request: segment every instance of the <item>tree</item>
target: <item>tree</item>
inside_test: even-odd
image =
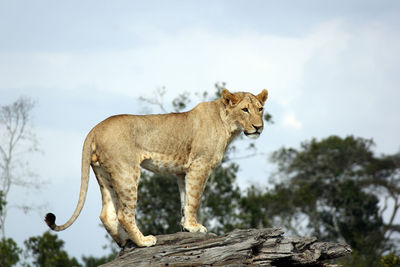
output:
[[[119,248],[115,242],[110,236],[107,232],[104,238],[106,238],[108,242],[107,241],[108,244],[103,245],[103,249],[108,250],[108,253],[104,256],[100,257],[90,256],[82,256],[83,266],[88,267],[96,267],[111,261],[118,255],[119,249]],[[100,224],[98,225],[104,229],[104,224]]]
[[[0,266],[5,267],[12,266],[19,262],[20,259],[19,256],[22,252],[22,250],[18,247],[16,243],[13,239],[9,238],[5,239],[5,238],[0,240]]]
[[[380,216],[383,216],[383,213],[389,209],[389,203],[391,200],[391,207],[390,218],[388,222],[384,224],[383,234],[386,239],[392,239],[393,233],[400,232],[400,222],[395,223],[396,214],[397,215],[400,208],[400,152],[393,155],[386,155],[373,159],[367,170],[368,175],[369,178],[364,179],[361,183],[363,187],[373,192],[378,196],[383,197],[383,205],[380,211]]]
[[[82,260],[84,264],[83,266],[88,267],[96,267],[111,261],[115,258],[116,255],[110,255],[106,256],[100,257],[99,258],[92,256],[87,256],[89,257],[84,256],[83,255]]]
[[[22,252],[22,251],[17,245],[13,239],[9,238],[8,239],[2,238],[0,241],[0,266],[2,266],[6,267],[15,265],[19,260],[19,256]],[[6,204],[6,203],[3,198],[3,194],[1,190],[0,193],[0,216],[2,215],[3,209]]]
[[[180,199],[176,176],[168,175],[151,174],[147,172],[143,172],[140,181],[138,203],[136,211],[140,228],[144,234],[168,234],[177,232],[181,230],[180,221],[181,217],[180,212]],[[226,166],[218,165],[210,177],[201,201],[202,205],[199,212],[199,222],[206,226],[209,231],[220,234],[234,229],[237,225],[239,216],[238,213],[238,205],[240,198],[240,190],[236,183],[236,174],[238,167],[236,164],[232,163]]]
[[[3,191],[0,190],[0,218],[4,217],[3,216],[4,210],[7,202],[5,200],[4,196]],[[4,227],[2,226],[4,225],[0,224],[0,228]]]
[[[144,235],[153,234],[167,234],[180,231],[180,197],[176,177],[171,175],[166,175],[152,174],[148,172],[142,172],[140,179],[140,184],[138,188],[138,204],[136,210],[138,225]]]
[[[400,256],[397,256],[392,253],[393,254],[389,254],[381,258],[380,263],[382,267],[393,267],[400,266]]]
[[[263,196],[264,202],[271,207],[266,215],[278,222],[295,231],[301,229],[302,221],[307,232],[324,240],[347,242],[355,251],[356,257],[350,260],[353,267],[357,263],[377,265],[380,256],[383,252],[395,249],[392,245],[389,234],[398,229],[393,220],[383,222],[382,211],[388,207],[379,205],[379,198],[384,195],[382,190],[377,190],[379,186],[384,188],[394,200],[392,218],[395,218],[398,209],[399,177],[400,166],[393,159],[399,156],[383,157],[375,157],[372,151],[373,141],[361,138],[331,136],[320,141],[313,139],[311,141],[302,143],[300,149],[288,148],[283,148],[273,153],[272,161],[278,165],[277,177],[280,182],[276,183],[275,188]],[[279,205],[280,211],[273,208]]]
[[[30,125],[32,108],[36,105],[30,98],[22,97],[10,105],[0,107],[0,189],[3,193],[3,199],[6,201],[12,186],[37,187],[40,185],[35,174],[29,170],[29,164],[25,160],[28,153],[38,152],[38,143],[32,127]],[[8,208],[5,204],[0,217],[1,236],[5,239],[5,224]]]
[[[236,182],[237,173],[240,166],[232,162],[225,162],[224,161],[216,167],[210,177],[203,194],[202,199],[202,205],[199,211],[199,219],[201,223],[208,227],[211,232],[218,234],[222,234],[233,230],[240,225],[240,217],[238,208],[241,195],[240,189]]]
[[[58,267],[63,267],[80,266],[78,262],[74,257],[70,258],[67,252],[63,249],[64,241],[59,239],[56,234],[51,234],[48,230],[41,236],[30,237],[27,241],[26,239],[24,242],[26,249],[26,253],[28,257],[32,259],[34,266],[49,267],[47,266]]]

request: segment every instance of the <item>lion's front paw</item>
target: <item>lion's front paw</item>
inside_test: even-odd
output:
[[[156,237],[152,235],[147,235],[149,236],[144,236],[142,240],[137,245],[141,247],[149,247],[155,245],[157,241],[157,238]]]
[[[205,233],[207,232],[207,228],[202,225],[198,223],[197,223],[193,225],[184,225],[183,228],[188,231],[191,232],[200,232]]]
[[[206,233],[207,232],[207,228],[202,225],[198,225],[200,226],[198,232]]]

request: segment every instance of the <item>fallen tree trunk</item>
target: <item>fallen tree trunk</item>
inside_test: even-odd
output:
[[[174,234],[157,236],[157,243],[154,247],[142,248],[134,247],[126,248],[112,261],[101,266],[105,267],[126,266],[224,266],[228,265],[237,266],[247,265],[260,266],[322,266],[324,260],[341,257],[350,254],[351,250],[348,245],[335,243],[319,242],[313,237],[297,237],[283,236],[283,231],[278,228],[270,228],[266,229],[258,229],[236,230],[221,236],[217,236],[214,234],[194,233],[182,232]]]

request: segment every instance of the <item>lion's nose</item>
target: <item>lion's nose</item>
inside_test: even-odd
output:
[[[262,129],[263,126],[258,126],[253,124],[252,126],[257,130],[255,131],[260,131],[258,130]]]

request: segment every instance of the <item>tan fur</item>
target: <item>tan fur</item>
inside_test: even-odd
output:
[[[197,222],[197,213],[204,188],[208,178],[214,168],[221,160],[230,142],[242,131],[249,137],[258,137],[263,129],[263,106],[268,96],[268,92],[264,90],[257,96],[243,92],[232,94],[227,90],[223,90],[221,99],[210,102],[203,102],[190,111],[183,113],[138,116],[134,115],[120,115],[111,117],[103,121],[94,127],[88,135],[85,141],[82,154],[82,180],[79,200],[75,211],[71,218],[66,224],[59,226],[55,225],[55,216],[51,214],[46,215],[46,221],[52,230],[59,231],[64,230],[72,224],[78,216],[84,204],[88,184],[90,164],[95,174],[102,194],[102,209],[100,218],[109,233],[119,246],[124,246],[129,239],[139,246],[153,246],[157,239],[153,236],[143,236],[135,223],[135,212],[140,171],[140,167],[159,173],[177,175],[182,207],[182,218],[181,223],[183,228],[191,232],[207,232],[206,228]]]

